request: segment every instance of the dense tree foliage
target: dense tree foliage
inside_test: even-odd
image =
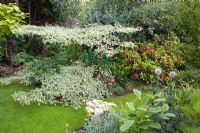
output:
[[[3,42],[7,39],[12,36],[12,32],[11,30],[18,28],[19,25],[24,22],[23,19],[25,19],[26,15],[25,13],[21,12],[19,8],[15,4],[11,4],[7,5],[3,4],[0,3],[0,33],[0,55],[3,56],[5,52],[6,57],[9,56],[9,42],[6,43],[5,46],[1,42],[2,40]]]
[[[24,17],[25,19],[26,14],[20,11],[20,9],[14,4],[5,5],[0,3],[0,31],[1,29],[0,35],[0,39],[5,39],[11,35],[11,30],[16,28],[18,27],[21,22],[22,24]]]

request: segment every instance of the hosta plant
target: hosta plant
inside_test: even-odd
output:
[[[144,133],[149,132],[153,129],[161,129],[161,127],[160,123],[157,122],[152,119],[152,117],[156,115],[157,116],[161,119],[168,120],[171,118],[169,117],[175,117],[175,115],[167,112],[169,108],[168,104],[165,104],[166,99],[164,97],[163,98],[161,93],[156,95],[153,95],[149,93],[147,94],[142,94],[142,92],[138,90],[134,90],[134,95],[135,97],[132,102],[127,102],[126,105],[122,106],[119,110],[119,108],[111,108],[110,111],[115,118],[116,118],[121,122],[120,131],[123,132],[129,132]]]

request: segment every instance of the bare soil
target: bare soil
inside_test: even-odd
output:
[[[16,75],[17,73],[18,72],[23,69],[24,69],[25,66],[24,65],[14,66],[3,63],[0,63],[0,77],[7,77]]]

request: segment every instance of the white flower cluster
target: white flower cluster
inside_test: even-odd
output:
[[[92,116],[97,117],[107,111],[108,111],[109,108],[113,106],[117,106],[116,104],[102,101],[103,100],[98,100],[94,99],[93,101],[90,101],[86,103],[87,107],[86,108],[88,114]]]
[[[158,68],[154,70],[154,73],[159,76],[160,74],[161,76],[162,70]],[[174,78],[176,76],[176,72],[172,71],[169,73],[169,77]]]

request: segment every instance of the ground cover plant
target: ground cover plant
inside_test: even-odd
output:
[[[45,75],[44,79],[41,79],[41,87],[31,91],[32,92],[18,92],[13,95],[14,99],[22,104],[24,104],[28,105],[35,102],[40,103],[46,103],[55,104],[62,103],[66,105],[70,105],[74,107],[75,108],[80,108],[82,104],[83,104],[93,99],[102,99],[109,96],[109,93],[105,90],[105,86],[102,82],[98,81],[95,81],[92,77],[94,72],[94,68],[90,67],[84,68],[81,66],[69,66],[71,67],[62,68],[61,70],[61,74]]]
[[[135,1],[107,0],[103,1],[99,0],[87,1],[59,0],[44,0],[39,2],[22,0],[24,1],[2,0],[0,6],[0,54],[0,115],[0,132],[33,132],[98,133],[120,132],[141,133],[150,133],[148,132],[160,133],[177,132],[175,133],[190,132],[200,132],[199,127],[199,53],[199,7],[200,3],[198,0],[176,1],[145,1],[139,0]],[[12,5],[10,2],[16,2]]]

